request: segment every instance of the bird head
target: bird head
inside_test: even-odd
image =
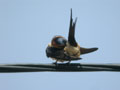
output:
[[[51,45],[56,48],[64,48],[66,45],[67,41],[64,37],[60,36],[57,36],[53,37],[53,38],[51,42]]]

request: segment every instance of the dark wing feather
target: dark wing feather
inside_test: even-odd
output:
[[[76,17],[75,22],[73,22],[72,15],[72,8],[71,10],[70,23],[69,29],[68,42],[71,44],[69,45],[76,46],[77,46],[77,43],[75,39],[75,28],[77,19]]]

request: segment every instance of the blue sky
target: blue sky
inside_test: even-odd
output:
[[[0,64],[26,63],[52,63],[53,61],[46,57],[45,50],[52,37],[55,35],[62,35],[67,38],[69,26],[70,12],[70,8],[74,9],[73,10],[73,18],[78,17],[76,28],[76,37],[81,46],[86,47],[97,47],[100,49],[96,52],[92,53],[81,56],[83,59],[80,61],[74,61],[74,63],[120,63],[120,56],[119,54],[120,48],[120,1],[118,0],[58,0],[60,1],[54,0],[0,0]],[[33,73],[13,73],[9,74],[5,73],[0,74],[0,90],[33,90],[38,89],[43,90],[64,90],[66,89],[71,90],[75,89],[88,90],[120,90],[119,82],[120,84],[120,77],[119,79],[120,74],[115,72],[57,72],[35,72]]]

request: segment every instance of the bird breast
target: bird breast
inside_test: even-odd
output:
[[[78,45],[77,47],[71,46],[68,42],[66,46],[64,49],[65,53],[70,56],[72,57],[79,58],[80,56],[80,46]]]

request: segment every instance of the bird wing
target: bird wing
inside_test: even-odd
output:
[[[68,39],[68,43],[69,41],[70,45],[75,46],[77,46],[77,43],[75,39],[75,27],[77,19],[76,17],[75,22],[73,22],[72,15],[72,9],[71,9],[70,22],[69,30]]]

